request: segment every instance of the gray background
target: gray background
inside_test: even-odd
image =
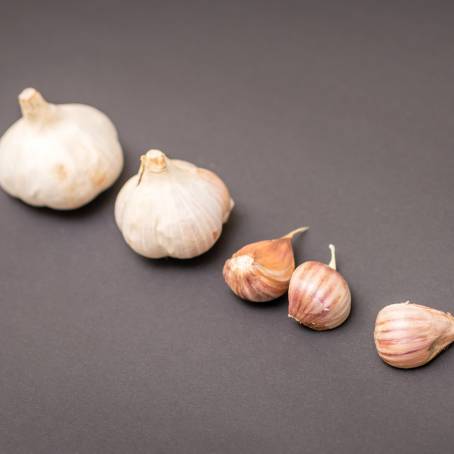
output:
[[[341,453],[452,453],[454,397],[454,350],[448,350],[427,367],[405,372],[385,366],[376,355],[371,334],[376,313],[384,305],[408,299],[442,309],[454,311],[453,179],[454,165],[454,4],[448,1],[328,2],[155,2],[91,1],[89,6],[79,2],[2,2],[0,22],[0,128],[3,132],[18,116],[16,96],[26,86],[38,87],[51,102],[87,102],[106,112],[117,125],[125,151],[126,167],[117,184],[84,209],[67,213],[31,208],[0,192],[0,453],[7,453]],[[237,206],[218,244],[205,256],[189,261],[148,261],[128,250],[113,221],[113,202],[122,183],[138,169],[138,157],[150,147],[160,147],[174,157],[183,158],[218,172],[229,186]],[[339,268],[351,285],[354,309],[348,323],[335,331],[317,334],[287,320],[286,298],[259,307],[241,302],[224,285],[221,273],[224,260],[239,247],[251,241],[276,237],[306,223],[312,230],[294,243],[298,260],[328,260],[328,242],[337,244]]]

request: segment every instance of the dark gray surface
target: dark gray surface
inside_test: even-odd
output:
[[[35,86],[53,102],[87,102],[107,112],[118,127],[126,156],[126,168],[117,184],[88,207],[68,214],[30,208],[0,192],[0,452],[5,454],[140,453],[429,453],[453,452],[454,350],[448,350],[429,366],[409,372],[388,368],[377,358],[371,336],[376,312],[384,305],[408,299],[445,310],[454,310],[453,182],[454,164],[454,6],[452,2],[179,2],[119,2],[21,2],[2,2],[0,21],[0,128],[3,132],[19,115],[15,97],[25,86]],[[113,201],[122,183],[138,168],[138,156],[150,147],[161,147],[171,155],[216,170],[228,184],[237,205],[219,243],[205,256],[188,262],[143,260],[128,249],[113,222]],[[273,305],[253,306],[238,301],[223,283],[221,271],[224,260],[244,243],[278,236],[304,223],[312,230],[295,244],[298,259],[329,259],[328,242],[337,244],[339,268],[350,283],[354,297],[352,317],[342,328],[325,333],[310,332],[287,320],[285,297]]]

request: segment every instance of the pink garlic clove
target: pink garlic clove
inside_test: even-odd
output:
[[[243,247],[235,253],[225,262],[223,270],[224,280],[233,292],[242,299],[253,302],[265,302],[273,300],[281,296],[287,292],[290,279],[295,268],[295,263],[292,245],[292,240],[295,235],[306,231],[309,227],[301,227],[290,232],[285,236],[271,240],[265,240],[249,244]]]
[[[450,314],[424,306],[405,302],[407,303],[392,304],[385,307],[378,313],[375,325],[374,338],[378,354],[389,365],[400,368],[413,368],[421,366],[429,362],[452,342],[454,341],[454,317]]]
[[[296,269],[291,278],[289,289],[289,317],[306,326],[315,330],[327,330],[335,328],[340,325],[348,318],[351,308],[351,294],[347,283],[340,273],[336,271],[335,249],[333,245],[330,246],[332,256],[329,265],[320,262],[312,261],[305,262]]]

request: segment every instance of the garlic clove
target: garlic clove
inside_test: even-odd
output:
[[[273,300],[284,294],[288,289],[290,278],[295,268],[295,263],[292,245],[292,240],[295,235],[306,231],[309,227],[301,227],[278,239],[260,241],[245,246],[232,255],[224,264],[223,275],[227,284],[236,295],[243,299],[254,302],[264,302]]]
[[[204,253],[212,247],[221,235],[223,223],[227,221],[234,204],[226,186],[219,177],[209,170],[199,168],[189,162],[168,158],[162,151],[152,149],[142,156],[138,174],[129,179],[118,194],[115,206],[115,216],[116,222],[127,244],[137,253],[149,258],[159,258],[168,256],[181,259],[194,257]]]
[[[315,261],[308,261],[297,267],[291,278],[289,288],[289,310],[288,315],[299,323],[315,330],[327,330],[335,328],[343,323],[348,318],[351,308],[351,296],[348,284],[341,274],[336,271],[335,247],[330,244],[331,254],[331,260],[328,265]]]
[[[64,210],[77,208],[89,202],[106,189],[118,178],[123,166],[123,154],[115,127],[106,115],[94,108],[86,105],[76,104],[55,105],[47,102],[39,92],[31,87],[21,92],[18,98],[22,114],[22,118],[15,122],[5,133],[0,141],[0,186],[8,193],[31,205]]]
[[[374,338],[377,351],[383,361],[392,366],[400,368],[414,368],[426,364],[454,341],[454,317],[450,314],[424,306],[406,302],[386,306],[378,313],[375,325]]]

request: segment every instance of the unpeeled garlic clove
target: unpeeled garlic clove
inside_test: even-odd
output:
[[[223,225],[228,219],[234,203],[225,184],[216,174],[185,161],[168,158],[162,151],[153,149],[142,156],[139,172],[127,181],[118,194],[115,205],[115,216],[116,222],[126,242],[135,252],[149,258],[159,258],[168,256],[183,259],[195,257],[209,250],[220,237]]]
[[[223,270],[223,275],[227,284],[236,295],[243,299],[254,302],[264,302],[273,300],[284,294],[288,289],[290,278],[295,268],[295,263],[292,245],[292,240],[295,235],[306,231],[309,227],[301,227],[278,239],[260,241],[245,246],[232,255],[225,263]]]
[[[335,249],[333,245],[330,246],[332,256],[329,265],[315,261],[308,261],[297,267],[291,278],[289,288],[289,317],[306,326],[315,330],[327,330],[335,328],[340,325],[348,318],[351,307],[351,296],[348,284],[341,274],[336,271]]]
[[[454,341],[454,317],[450,314],[425,306],[405,302],[386,306],[378,313],[375,325],[374,338],[377,351],[382,360],[392,366],[400,368],[413,368],[424,365],[430,361],[450,344]]]
[[[93,107],[80,104],[52,104],[46,101],[38,91],[32,88],[27,88],[20,93],[19,99],[22,115],[5,133],[0,141],[0,184],[7,193],[31,205],[63,210],[78,208],[94,199],[97,195],[112,185],[119,175],[123,166],[123,154],[115,127],[107,116]]]

